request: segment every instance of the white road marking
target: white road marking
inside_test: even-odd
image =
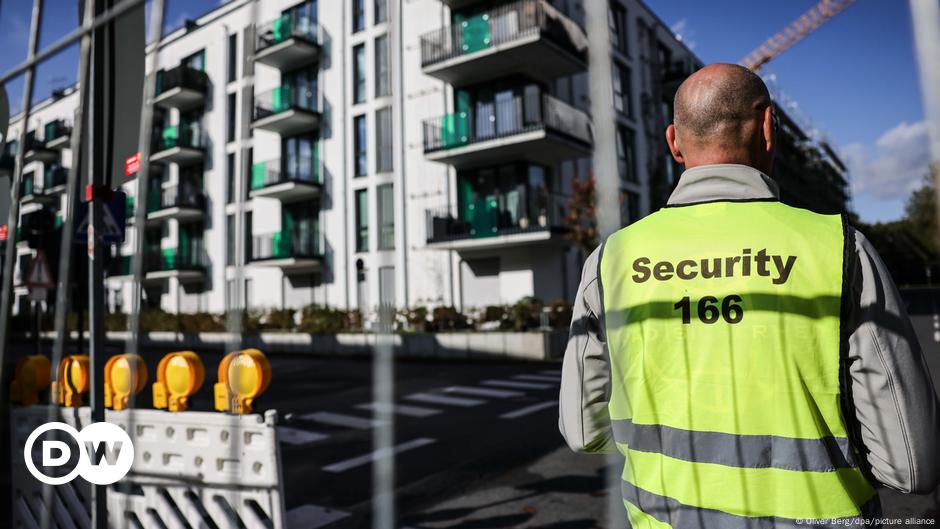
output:
[[[404,397],[407,399],[420,402],[424,402],[436,404],[463,407],[471,407],[483,404],[487,401],[483,400],[449,396],[431,393],[417,393]]]
[[[279,441],[293,445],[302,445],[311,443],[325,439],[330,437],[326,434],[293,428],[282,426],[277,426],[277,432]]]
[[[507,398],[520,396],[524,395],[524,393],[516,391],[480,388],[465,386],[452,386],[442,389],[443,392],[465,394],[477,396],[497,398]]]
[[[441,410],[430,408],[400,404],[377,402],[358,404],[354,408],[375,411],[388,412],[411,417],[426,417],[441,413]]]
[[[482,382],[483,385],[506,387],[517,389],[533,389],[537,390],[542,389],[548,389],[554,387],[554,384],[527,382],[493,380],[487,380]]]
[[[389,455],[389,452],[395,454],[428,445],[437,441],[435,439],[427,438],[418,438],[395,446],[390,449],[386,448],[377,450],[366,454],[332,464],[323,468],[324,471],[337,473],[368,464],[376,460]]]
[[[512,378],[522,380],[528,380],[542,382],[546,382],[557,383],[559,378],[560,377],[549,375],[527,374],[520,374],[512,377]]]
[[[935,331],[934,334],[934,341],[936,342],[940,342],[940,331]]]
[[[533,405],[500,415],[500,418],[507,419],[514,419],[528,415],[549,408],[558,406],[558,400],[554,400]]]
[[[329,412],[317,412],[297,416],[302,419],[321,423],[357,429],[366,430],[376,426],[379,422],[372,419]]]
[[[293,508],[287,511],[286,516],[286,527],[290,529],[317,529],[333,523],[349,516],[349,513],[315,505],[309,504]]]

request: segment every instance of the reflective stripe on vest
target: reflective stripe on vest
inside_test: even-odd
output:
[[[801,519],[846,519],[862,514],[876,502],[875,491],[859,470],[842,415],[840,390],[842,285],[845,241],[841,217],[821,215],[770,201],[711,203],[665,208],[610,236],[600,259],[600,276],[612,377],[609,409],[615,442],[626,459],[623,475],[625,505],[634,527],[710,528],[715,527],[792,527]],[[847,519],[834,524],[852,526]]]

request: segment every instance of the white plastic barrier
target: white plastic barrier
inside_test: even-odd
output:
[[[285,525],[281,466],[276,426],[277,413],[242,415],[190,411],[175,413],[159,410],[138,409],[119,411],[107,410],[106,421],[119,425],[127,431],[134,445],[135,457],[130,474],[107,489],[109,527],[121,529],[179,529],[209,527],[224,529],[283,529]],[[23,455],[25,441],[35,428],[50,420],[47,406],[28,406],[12,408],[12,484],[15,528],[39,529],[44,527],[43,517],[52,515],[48,528],[87,529],[90,524],[90,484],[79,477],[64,485],[45,486],[28,472]],[[53,420],[66,423],[79,430],[90,422],[90,410],[86,407],[76,409],[56,407]]]

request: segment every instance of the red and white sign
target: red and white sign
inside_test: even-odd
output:
[[[8,235],[9,229],[7,224],[2,224],[4,225],[0,225],[0,241],[5,241],[8,239]]]
[[[54,284],[46,256],[43,251],[38,251],[32,261],[28,272],[26,284],[29,289],[44,289],[53,288]]]
[[[125,160],[125,176],[130,176],[137,173],[140,168],[140,159],[141,155],[139,151],[133,155]]]

